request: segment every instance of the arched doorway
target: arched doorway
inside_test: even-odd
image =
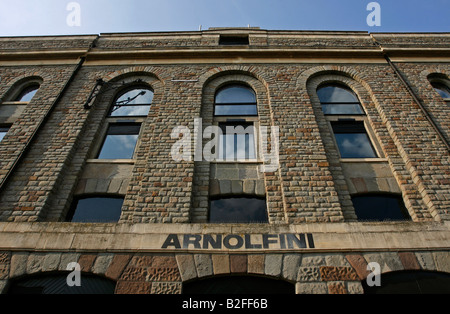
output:
[[[399,271],[381,274],[381,286],[377,286],[369,287],[365,279],[362,282],[365,294],[450,294],[450,274],[441,272],[423,271]]]
[[[82,286],[69,286],[67,283],[67,277],[70,272],[60,272],[58,273],[53,273],[34,275],[28,276],[13,280],[8,290],[8,294],[114,294],[116,283],[113,281],[106,278],[89,274],[81,274],[80,282]]]
[[[295,285],[286,281],[266,277],[250,276],[223,276],[219,277],[215,277],[183,283],[183,294],[295,294]]]

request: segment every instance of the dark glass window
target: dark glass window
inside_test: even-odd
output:
[[[446,85],[439,83],[432,83],[432,85],[435,90],[442,98],[446,99],[450,99],[450,90]]]
[[[236,161],[243,160],[256,159],[255,138],[255,132],[253,123],[220,123],[219,126],[223,133],[219,139],[218,149],[219,147],[218,160],[225,160],[229,161],[236,160]]]
[[[120,219],[121,211],[124,199],[123,197],[112,197],[99,196],[95,197],[89,197],[76,199],[71,213],[68,220],[71,222],[86,223],[112,223],[116,222]]]
[[[16,97],[15,101],[22,102],[29,102],[34,96],[38,90],[40,86],[36,84],[34,84],[23,89],[20,94]]]
[[[153,98],[153,93],[150,89],[146,88],[137,88],[128,91],[120,95],[115,101],[112,107],[110,114],[111,117],[120,116],[147,116],[149,112]]]
[[[353,92],[346,88],[338,86],[332,85],[322,87],[317,90],[317,94],[320,100],[324,114],[329,115],[359,115],[364,114],[364,112],[357,97]]]
[[[376,286],[370,287],[364,279],[362,282],[365,294],[450,294],[450,274],[446,273],[426,271],[397,271],[395,272],[385,273],[381,274],[381,286]]]
[[[341,158],[376,158],[377,156],[365,129],[363,122],[357,121],[339,121],[337,122],[333,122],[331,123],[336,141],[340,152]]]
[[[257,116],[257,105],[256,96],[253,90],[248,87],[240,85],[231,85],[220,89],[216,94],[215,99],[215,116]]]
[[[401,197],[397,195],[381,194],[383,195],[361,195],[353,196],[352,200],[356,215],[359,221],[387,221],[410,220],[410,217]]]
[[[108,128],[106,136],[102,147],[98,156],[98,159],[132,159],[134,153],[140,130],[140,124],[133,124],[118,123],[114,124],[110,124]]]
[[[249,295],[266,294],[295,294],[295,285],[285,281],[269,278],[250,276],[225,276],[223,277],[218,277],[199,280],[188,282],[183,284],[183,294],[245,294]]]
[[[13,280],[7,294],[49,294],[47,295],[56,294],[114,294],[116,285],[114,281],[101,277],[85,274],[81,274],[81,286],[69,286],[67,283],[67,277],[70,272],[57,274],[41,275],[27,277],[17,280]]]
[[[9,130],[9,127],[0,127],[0,142],[1,142]]]
[[[249,45],[249,36],[247,35],[220,35],[219,42],[220,45]]]
[[[210,202],[210,214],[209,221],[213,223],[264,223],[268,221],[266,203],[265,199],[253,197],[227,197],[225,198],[215,199]]]

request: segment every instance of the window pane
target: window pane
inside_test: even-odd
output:
[[[267,222],[267,216],[266,201],[262,199],[245,197],[238,197],[234,198],[224,198],[211,201],[210,206],[210,222],[219,223],[262,223]]]
[[[256,97],[254,92],[250,88],[243,86],[230,86],[222,89],[217,92],[215,100],[215,104],[222,104],[243,103],[256,103]]]
[[[9,129],[10,128],[0,128],[0,142],[1,142],[7,133]]]
[[[324,104],[326,105],[322,105],[322,107],[324,114],[331,114],[329,115],[336,114],[348,115],[351,114],[364,114],[363,110],[359,104]]]
[[[117,222],[120,218],[122,205],[124,198],[100,197],[92,197],[78,200],[75,207],[74,213],[70,221],[73,222],[96,223],[100,223]]]
[[[434,88],[437,93],[443,98],[450,98],[450,91],[445,87],[447,86],[438,85],[434,85]]]
[[[253,124],[236,124],[230,123],[228,124],[222,123],[219,125],[223,133],[219,138],[218,149],[218,159],[221,160],[234,161],[256,159],[256,155],[254,134],[255,130]]]
[[[111,111],[110,116],[144,116],[148,115],[151,105],[153,98],[153,92],[148,89],[134,89],[125,93],[117,99]]]
[[[377,158],[376,154],[371,144],[368,136],[364,133],[339,133],[334,135],[335,136],[340,152],[341,158]]]
[[[29,87],[28,87],[23,90],[16,99],[15,101],[25,102],[29,102],[34,96],[38,90],[39,88],[39,86],[34,85]]]
[[[150,105],[146,105],[148,106],[114,106],[111,112],[110,116],[147,116],[150,110]]]
[[[116,100],[116,104],[125,104],[132,105],[147,104],[151,104],[152,102],[153,97],[153,93],[151,90],[147,89],[134,89],[125,93]]]
[[[255,105],[216,105],[215,108],[215,115],[218,116],[249,116],[247,115],[255,116],[258,114],[257,111],[257,106]]]
[[[318,89],[317,94],[319,98],[322,103],[359,103],[358,98],[350,91],[341,87],[335,86],[327,86]]]
[[[356,196],[352,197],[352,200],[358,220],[382,221],[391,220],[404,220],[409,219],[409,216],[401,198],[401,197],[394,195],[365,195],[363,196]]]
[[[98,159],[132,159],[138,138],[139,131],[140,127],[139,125],[111,125],[108,130],[104,143],[99,154]]]

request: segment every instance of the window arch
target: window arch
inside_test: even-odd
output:
[[[36,275],[27,276],[22,278],[13,280],[8,290],[8,294],[114,294],[116,283],[109,279],[95,275],[81,273],[81,286],[69,286],[67,283],[67,277],[70,272],[57,272],[55,273],[47,273]]]
[[[352,201],[358,221],[390,221],[409,220],[411,219],[405,206],[401,195],[392,193],[368,193],[364,194],[352,195]]]
[[[214,114],[216,116],[258,116],[257,106],[257,102],[256,95],[253,89],[243,84],[230,84],[222,87],[217,90],[215,95]]]
[[[182,293],[185,294],[295,294],[295,287],[292,283],[282,280],[272,278],[246,275],[247,276],[221,276],[197,280],[184,283]]]
[[[450,294],[450,274],[441,272],[427,271],[395,271],[393,272],[385,273],[381,274],[381,286],[374,286],[370,287],[364,279],[362,284],[365,294]]]
[[[41,86],[37,83],[34,83],[32,84],[22,88],[19,94],[15,97],[14,101],[21,102],[30,102],[39,89],[40,87]]]
[[[121,92],[116,96],[109,113],[109,116],[113,117],[120,116],[147,116],[150,110],[153,98],[154,93],[149,87],[141,86],[136,86],[127,89]]]
[[[333,83],[331,84],[327,84],[320,86],[317,90],[317,94],[321,103],[324,114],[329,115],[361,115],[365,114],[362,108],[359,100],[356,94],[347,87],[340,84]]]

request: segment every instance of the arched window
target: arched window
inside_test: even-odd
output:
[[[40,87],[40,78],[28,78],[15,84],[11,90],[6,94],[4,101],[1,102],[0,111],[0,142],[1,142],[11,127],[12,125],[25,109],[27,104],[30,102]]]
[[[264,223],[268,222],[266,201],[264,198],[247,196],[229,196],[227,197],[215,198],[210,201],[210,205],[209,222],[214,223]]]
[[[450,294],[450,274],[441,272],[423,271],[395,271],[381,274],[380,286],[372,285],[374,286],[369,286],[366,280],[362,281],[363,288],[365,294]]]
[[[127,89],[116,96],[107,117],[107,127],[105,131],[105,135],[101,147],[98,151],[96,159],[133,159],[140,132],[141,125],[150,110],[153,97],[153,92],[150,88],[138,86]],[[126,117],[126,122],[121,118]]]
[[[80,281],[81,286],[74,285],[70,287],[67,283],[67,277],[70,272],[58,272],[60,273],[42,274],[29,276],[19,279],[13,280],[7,294],[87,294],[114,294],[116,283],[113,281],[102,277],[89,274],[80,274]]]
[[[67,221],[71,222],[86,223],[114,223],[119,221],[121,215],[121,211],[124,199],[122,196],[110,196],[98,195],[96,196],[79,196],[74,199],[72,208],[68,216]]]
[[[323,85],[317,89],[317,94],[321,103],[323,112],[326,118],[329,122],[335,138],[336,143],[338,147],[341,158],[378,158],[377,153],[366,128],[366,117],[357,95],[345,86],[333,83]],[[345,117],[339,118],[344,115]]]
[[[357,96],[349,89],[343,86],[332,84],[334,85],[326,85],[318,88],[317,93],[321,103],[324,114],[329,115],[337,114],[340,115],[359,115],[364,113]]]
[[[364,194],[352,196],[352,200],[356,215],[359,221],[388,221],[409,220],[411,219],[405,206],[401,195],[385,193],[378,194]]]
[[[109,115],[114,117],[119,116],[147,116],[149,112],[152,103],[153,97],[153,91],[148,88],[144,87],[139,87],[137,88],[130,89],[118,95],[115,100],[110,111]]]
[[[184,283],[182,293],[185,294],[248,294],[246,295],[257,294],[295,294],[295,286],[292,284],[286,281],[263,277],[251,276],[224,276],[222,277],[217,277],[198,280]]]
[[[32,83],[34,84],[24,87],[16,97],[14,100],[14,101],[21,102],[30,102],[38,90],[40,86],[40,85],[36,83]]]
[[[450,100],[450,89],[446,84],[438,82],[433,82],[431,83],[434,89],[442,98],[446,100]]]
[[[215,98],[215,110],[214,112],[215,116],[258,116],[257,107],[257,103],[256,96],[253,90],[249,87],[242,85],[232,84],[234,85],[228,85],[219,89],[216,93]]]

